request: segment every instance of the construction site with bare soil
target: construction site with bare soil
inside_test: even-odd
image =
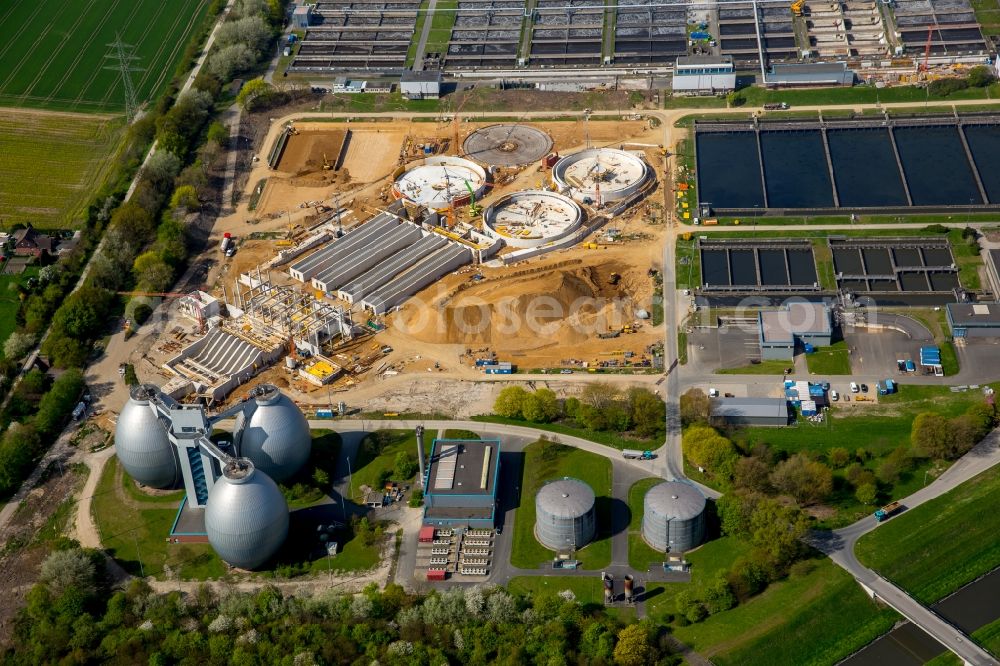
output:
[[[219,219],[213,231],[222,249],[205,258],[205,291],[193,293],[170,311],[171,321],[144,351],[144,359],[168,381],[165,390],[220,404],[244,382],[269,381],[289,391],[297,401],[319,407],[377,394],[415,374],[467,381],[454,384],[469,387],[516,372],[644,372],[662,365],[659,296],[664,213],[661,190],[666,155],[655,120],[634,116],[609,121],[586,118],[530,123],[457,122],[453,117],[385,122],[331,122],[306,115],[276,120],[258,150],[245,191],[236,196],[235,212]],[[476,402],[487,406],[493,390],[483,390]]]

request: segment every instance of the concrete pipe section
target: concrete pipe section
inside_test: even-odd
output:
[[[540,160],[551,151],[553,143],[551,139],[544,131],[527,125],[507,124],[498,124],[476,130],[467,137],[463,145],[463,150],[466,156],[488,166],[509,167],[523,166]]]
[[[552,180],[560,192],[567,194],[575,200],[588,205],[602,205],[606,203],[625,199],[639,190],[652,174],[650,167],[641,157],[625,151],[607,148],[591,148],[562,158],[552,168]]]
[[[393,195],[398,199],[404,199],[412,203],[437,211],[447,210],[452,204],[459,206],[470,203],[470,188],[477,198],[481,196],[486,188],[487,178],[485,170],[474,162],[456,157],[443,156],[427,158],[413,162],[397,179],[393,186]]]
[[[578,229],[584,220],[582,208],[572,199],[555,193],[543,191],[522,191],[503,196],[484,211],[484,233],[493,238],[501,238],[509,247],[522,248],[536,247],[565,237]]]

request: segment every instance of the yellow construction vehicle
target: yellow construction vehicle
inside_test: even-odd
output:
[[[333,168],[333,164],[329,161],[327,156],[326,153],[323,153],[323,169],[326,170],[330,170]]]
[[[791,10],[794,16],[802,16],[805,4],[805,0],[795,0],[791,4]]]

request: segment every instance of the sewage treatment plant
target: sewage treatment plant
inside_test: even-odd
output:
[[[993,116],[888,119],[884,118],[827,121],[698,121],[695,127],[699,206],[702,215],[755,215],[787,211],[828,214],[852,212],[927,212],[957,207],[987,209],[1000,207],[1000,171],[996,167],[1000,150],[1000,118]]]

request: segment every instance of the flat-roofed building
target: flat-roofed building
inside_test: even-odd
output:
[[[499,470],[500,440],[460,440],[438,439],[433,441],[428,462],[424,487],[424,524],[442,527],[467,528],[493,528],[497,501],[497,481]]]
[[[732,56],[682,56],[677,58],[672,83],[672,89],[675,94],[713,94],[729,92],[736,88],[736,76]]]
[[[776,426],[788,426],[790,413],[787,401],[782,398],[721,398],[713,401],[711,415],[714,422],[720,422],[727,425]]]
[[[762,360],[791,360],[794,356],[796,345],[830,346],[832,337],[832,324],[830,308],[826,303],[800,302],[792,302],[779,310],[759,312],[759,341]]]
[[[1000,303],[954,303],[946,305],[947,317],[954,338],[985,338],[1000,337]]]

